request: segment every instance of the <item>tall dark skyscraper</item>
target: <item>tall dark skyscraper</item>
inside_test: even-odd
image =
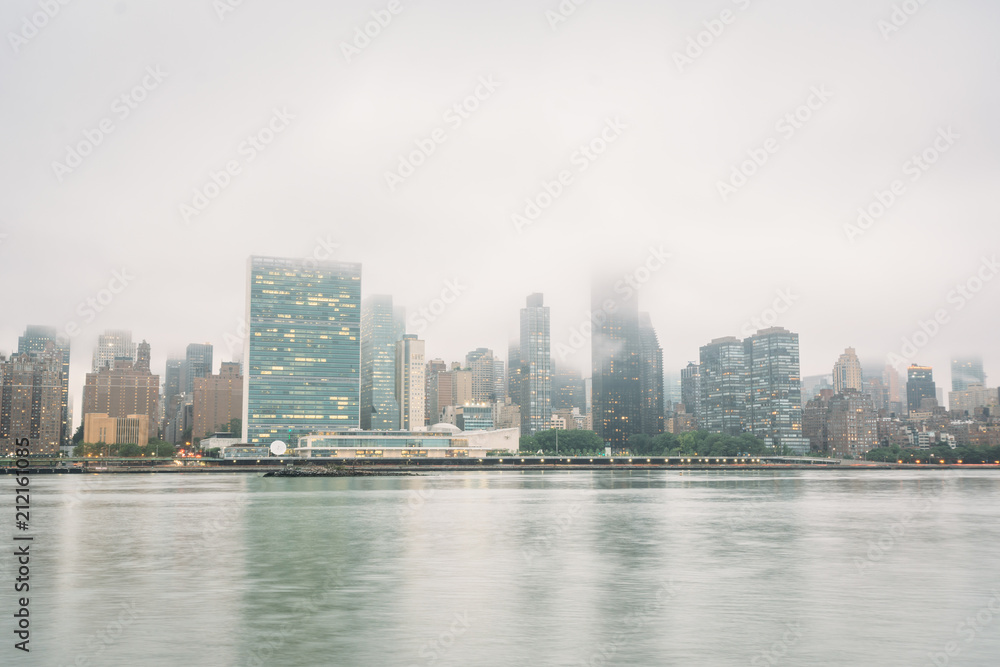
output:
[[[552,395],[551,343],[550,338],[550,315],[549,308],[543,304],[543,295],[538,293],[527,296],[526,307],[520,311],[520,363],[522,375],[520,379],[522,435],[533,435],[539,431],[549,429],[551,425]]]
[[[614,452],[627,448],[629,436],[640,432],[640,408],[641,402],[639,325],[638,306],[634,293],[613,289],[613,280],[601,281],[594,281],[591,292],[592,308],[592,358],[593,424],[594,430]]]
[[[639,339],[639,374],[641,398],[640,409],[640,432],[651,436],[661,434],[664,430],[663,373],[663,353],[648,313],[640,313],[638,329]]]
[[[400,408],[396,396],[396,345],[405,333],[405,318],[399,320],[391,295],[372,295],[362,300],[361,315],[361,397],[360,428],[367,430],[398,430],[400,426]]]
[[[922,399],[937,399],[936,387],[933,377],[933,369],[929,367],[912,365],[908,368],[906,388],[908,412],[915,412],[920,411]]]
[[[164,397],[168,403],[171,398],[182,393],[181,384],[182,369],[184,363],[184,359],[167,359],[166,366],[164,384]]]
[[[61,423],[59,439],[61,445],[65,446],[69,444],[72,437],[72,425],[69,421],[69,380],[70,346],[68,339],[58,337],[56,327],[29,325],[24,334],[18,338],[18,355],[26,354],[36,356],[46,352],[49,343],[51,342],[61,363]]]

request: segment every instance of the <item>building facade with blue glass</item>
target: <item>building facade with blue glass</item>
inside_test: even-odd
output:
[[[300,436],[319,431],[358,427],[360,410],[360,323],[361,265],[356,263],[303,261],[293,259],[253,256],[248,261],[247,335],[244,344],[244,415],[243,441],[250,444],[268,445],[276,439],[294,446]]]

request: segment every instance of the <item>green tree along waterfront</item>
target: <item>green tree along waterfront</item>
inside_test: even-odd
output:
[[[147,445],[143,446],[132,444],[82,443],[75,446],[72,455],[77,458],[90,457],[137,458],[166,458],[173,457],[175,453],[175,447],[169,443],[163,441],[153,440]]]
[[[638,456],[683,456],[687,455],[718,456],[734,456],[743,455],[758,456],[768,454],[788,454],[788,452],[769,449],[762,440],[750,434],[742,434],[738,436],[710,433],[706,431],[694,431],[681,434],[664,433],[653,436],[642,434],[632,435],[628,441],[628,451],[622,454]],[[558,454],[568,456],[599,456],[605,453],[605,444],[595,432],[580,430],[558,431]],[[520,452],[534,454],[540,450],[546,455],[556,455],[556,430],[540,431],[535,436],[522,436],[520,440]]]
[[[904,463],[915,464],[918,460],[922,463],[935,463],[956,464],[960,462],[964,464],[992,464],[1000,461],[1000,447],[982,448],[959,446],[953,449],[946,445],[941,445],[930,449],[903,449],[897,446],[879,448],[869,451],[866,456],[866,460],[876,462]]]

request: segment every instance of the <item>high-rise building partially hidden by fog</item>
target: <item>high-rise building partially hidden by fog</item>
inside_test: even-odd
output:
[[[700,348],[700,364],[701,412],[698,426],[710,432],[738,436],[744,429],[749,382],[743,341],[731,336],[712,340],[709,344]]]
[[[971,385],[976,385],[987,386],[986,377],[983,366],[983,361],[981,355],[953,358],[951,361],[951,372],[952,392],[966,391]]]
[[[591,318],[593,426],[594,430],[614,452],[627,449],[629,437],[640,432],[640,411],[641,399],[639,321],[637,299],[631,294],[623,294],[613,289],[613,281],[594,280],[591,293],[592,309]]]
[[[58,335],[55,327],[28,325],[24,334],[18,338],[18,345],[17,354],[25,354],[38,356],[46,352],[52,343],[60,359],[62,378],[60,443],[64,446],[69,444],[72,437],[72,424],[69,413],[71,404],[69,397],[69,382],[70,348],[69,340]]]
[[[833,369],[833,386],[835,394],[840,394],[847,390],[861,391],[863,388],[863,377],[862,366],[854,348],[847,348],[844,353],[840,356]]]
[[[640,406],[640,420],[639,431],[644,434],[654,436],[664,432],[663,352],[648,313],[640,313],[638,331],[639,352]]]
[[[400,407],[396,398],[396,345],[405,332],[401,322],[398,318],[391,295],[372,295],[362,300],[361,315],[361,397],[360,428],[367,430],[396,430],[400,428]]]
[[[54,455],[58,453],[63,425],[63,353],[51,341],[43,351],[34,353],[13,354],[9,360],[0,355],[0,453],[9,456],[15,454],[17,441],[22,438],[29,438],[31,454]]]
[[[550,327],[550,312],[548,307],[544,305],[542,293],[528,295],[526,302],[526,307],[520,310],[520,338],[519,345],[521,376],[519,380],[521,416],[521,430],[523,435],[533,435],[539,431],[550,428],[552,404],[552,371]]]
[[[319,431],[358,427],[360,411],[360,327],[361,265],[356,263],[302,260],[255,256],[248,260],[248,324],[244,347],[244,441],[267,446],[277,439],[294,448],[299,436]]]
[[[186,347],[185,359],[182,368],[182,392],[186,394],[192,394],[194,389],[194,379],[199,378],[206,378],[212,374],[213,366],[213,346],[208,343],[191,343]]]
[[[99,335],[97,344],[94,350],[92,364],[92,372],[97,372],[104,367],[113,367],[115,360],[124,359],[134,362],[136,357],[136,345],[132,341],[132,333],[128,330],[107,330]]]
[[[473,395],[473,401],[481,403],[504,401],[504,366],[503,361],[496,357],[490,348],[478,348],[466,354],[466,368],[472,371]]]
[[[417,430],[425,426],[425,395],[426,381],[425,342],[413,334],[405,334],[396,344],[395,369],[396,388],[395,395],[400,411],[400,429],[407,431]]]
[[[777,449],[785,448],[792,453],[804,454],[809,452],[809,441],[803,435],[799,335],[780,327],[772,327],[758,332],[744,341],[744,356],[747,367],[747,405],[745,421],[745,428],[764,441],[767,446]]]

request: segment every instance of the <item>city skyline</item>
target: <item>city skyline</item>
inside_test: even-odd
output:
[[[182,348],[179,354],[163,354],[157,346],[151,346],[141,334],[135,338],[142,340],[148,351],[152,347],[150,366],[155,374],[160,375],[164,392],[164,399],[168,397],[170,377],[170,364],[178,362],[182,364],[179,381],[183,381],[185,374],[185,356],[206,354],[210,360],[215,349],[215,358],[212,368],[199,369],[199,373],[219,373],[223,363],[235,360],[241,361],[244,337],[241,333],[245,330],[241,323],[237,323],[232,333],[226,333],[225,342],[221,350],[211,343],[190,343],[177,347]],[[67,413],[75,416],[76,425],[72,426],[71,432],[82,422],[82,394],[85,376],[97,362],[97,356],[105,339],[109,336],[116,346],[123,345],[131,351],[131,358],[135,361],[140,345],[132,341],[133,331],[126,327],[118,327],[113,329],[101,330],[97,336],[93,348],[82,355],[71,353],[69,366],[71,370],[71,375],[68,389],[70,401]],[[916,355],[911,363],[923,366],[930,366],[934,368],[938,387],[944,398],[943,406],[948,404],[949,387],[954,387],[958,376],[969,371],[959,369],[958,364],[974,363],[978,376],[985,375],[988,382],[991,355],[978,352],[965,352],[946,355],[947,363],[940,366],[920,363],[921,359],[931,355]],[[853,359],[860,359],[860,365],[866,382],[876,376],[870,374],[874,368],[880,374],[889,359],[880,360],[875,354],[864,356],[859,355]],[[551,358],[553,364],[565,365],[580,373],[584,377],[589,377],[590,368],[578,369],[576,365],[561,358],[567,348],[575,352],[581,352],[562,343],[558,346],[553,345]],[[830,366],[830,370],[812,374],[802,371],[801,375],[803,380],[807,377],[826,376],[836,385],[836,369],[845,357],[843,351]],[[35,331],[39,329],[48,332],[59,329],[50,325],[33,323],[24,325],[15,340],[20,341],[27,335],[36,335]],[[685,366],[675,367],[669,365],[664,360],[664,402],[668,401],[669,393],[667,380],[674,376],[679,377]],[[396,333],[407,328],[402,314],[406,308],[402,306],[396,306],[393,315],[393,321],[397,323]],[[467,359],[469,354],[437,355],[427,352],[426,359],[441,358],[447,360],[458,360]],[[80,378],[75,378],[72,369],[79,364],[81,355],[91,360],[83,371]],[[309,258],[279,258],[296,266],[303,266],[303,262],[307,262]],[[905,388],[907,370],[910,364],[896,369]],[[387,297],[392,300],[391,295],[368,295],[362,280],[362,298],[366,300],[373,297]],[[0,354],[5,354],[8,358],[17,352],[17,345],[8,354],[0,343]],[[422,338],[427,349],[435,349],[433,338],[427,339]],[[672,349],[664,345],[663,354],[665,360]],[[579,336],[571,337],[569,343],[574,344],[579,341]],[[590,347],[590,337],[585,335],[587,352]],[[59,336],[60,341],[68,340],[72,344],[75,339]],[[653,326],[652,331],[658,338],[664,338]],[[847,353],[854,353],[854,347],[847,347]],[[625,299],[626,304],[632,298],[630,293]],[[643,317],[650,319],[648,313],[642,313]],[[571,354],[567,356],[571,361],[575,355]],[[123,343],[118,342],[118,337],[122,337]],[[672,356],[683,357],[675,352]],[[586,322],[594,320],[592,315]],[[112,359],[117,352],[107,358]],[[803,384],[804,394],[807,387]],[[876,366],[881,361],[883,366]],[[77,393],[74,398],[74,387]],[[760,330],[750,330],[755,333]],[[238,341],[238,347],[233,341]],[[230,354],[230,349],[236,351]]]
[[[892,5],[848,0],[832,12],[791,2],[733,3],[736,21],[695,59],[684,53],[718,12],[694,2],[583,7],[553,27],[543,7],[523,2],[474,7],[452,2],[409,7],[350,62],[339,47],[372,17],[365,8],[305,0],[291,17],[281,7],[246,4],[221,17],[203,2],[175,2],[169,16],[144,5],[97,2],[95,12],[67,10],[24,44],[0,53],[6,91],[24,104],[6,106],[0,131],[11,156],[0,172],[9,194],[0,207],[0,258],[7,281],[29,276],[36,288],[5,293],[0,348],[9,355],[27,323],[74,331],[71,376],[76,397],[98,333],[124,327],[151,344],[154,369],[195,341],[214,344],[217,362],[231,360],[229,345],[244,318],[243,264],[253,254],[359,262],[366,267],[365,295],[385,293],[408,310],[410,330],[427,341],[427,356],[454,359],[479,346],[503,351],[517,331],[516,311],[526,294],[541,292],[552,309],[552,347],[576,350],[560,362],[586,371],[589,346],[571,344],[590,314],[586,286],[595,268],[618,265],[631,272],[664,350],[664,368],[682,369],[706,340],[776,325],[801,334],[803,375],[825,374],[845,347],[854,347],[864,363],[901,351],[904,339],[930,338],[911,361],[934,366],[945,388],[951,355],[983,353],[988,377],[1000,377],[991,331],[999,289],[993,255],[1000,242],[991,195],[1000,138],[991,54],[1000,52],[992,33],[1000,7],[972,0],[921,7],[919,16],[889,35],[878,29]],[[385,177],[429,140],[434,152],[391,190]],[[97,132],[103,119],[114,128],[67,173],[53,169]],[[8,30],[39,9],[29,1],[4,7]],[[155,34],[211,34],[207,42],[140,38],[155,24]],[[592,47],[610,40],[630,45],[606,54]],[[445,141],[427,138],[439,128]]]

